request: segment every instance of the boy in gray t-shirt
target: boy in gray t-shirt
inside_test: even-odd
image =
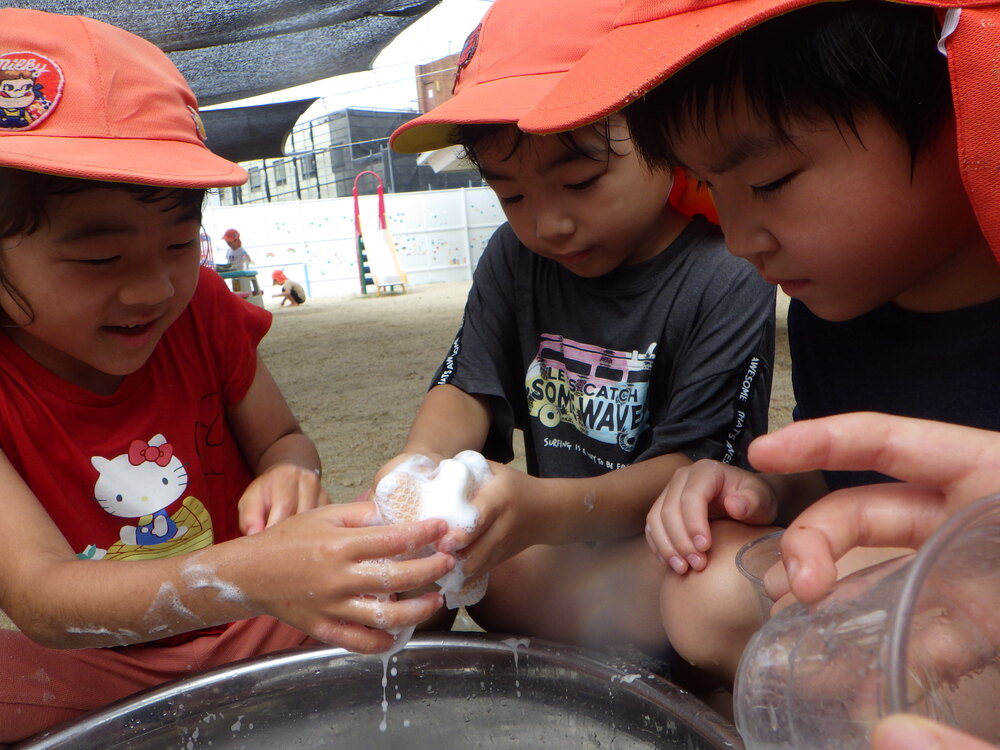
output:
[[[480,517],[472,534],[453,528],[441,548],[461,550],[466,576],[490,572],[487,596],[469,611],[482,627],[601,648],[628,642],[660,656],[668,652],[657,601],[664,570],[647,548],[643,534],[646,513],[675,470],[705,456],[745,466],[745,445],[766,428],[773,345],[774,294],[749,264],[727,254],[719,229],[702,218],[686,216],[667,200],[674,180],[670,169],[650,170],[637,156],[621,116],[559,136],[544,138],[522,134],[513,123],[540,92],[530,67],[544,46],[544,29],[558,27],[562,3],[498,0],[467,44],[460,64],[455,97],[399,129],[392,138],[397,150],[427,150],[461,142],[498,198],[509,222],[495,233],[477,268],[460,330],[415,418],[403,453],[448,459],[463,450],[479,451],[494,461],[510,461],[514,428],[524,431],[528,472],[493,462],[493,479],[472,498]],[[587,0],[574,3],[574,17],[597,33],[613,23],[616,2]],[[586,45],[577,50],[548,48],[539,62],[554,83],[552,55],[565,54],[567,67]],[[378,473],[381,477],[400,461],[394,458]]]

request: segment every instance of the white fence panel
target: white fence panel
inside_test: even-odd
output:
[[[360,294],[352,197],[230,206],[207,206],[203,223],[213,243],[216,264],[224,262],[227,246],[221,238],[226,229],[236,228],[259,273],[261,286],[268,288],[273,269],[283,268],[289,277],[304,283],[308,296],[316,297]],[[410,285],[469,279],[493,231],[505,220],[493,191],[486,187],[385,194],[386,221]],[[377,196],[362,196],[358,202],[365,225],[375,225],[378,217]]]

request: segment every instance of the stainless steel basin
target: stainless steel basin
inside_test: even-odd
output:
[[[662,678],[633,665],[610,662],[601,655],[536,639],[518,642],[492,634],[450,633],[415,638],[388,662],[383,710],[383,660],[330,648],[286,652],[238,663],[146,692],[62,726],[17,747],[21,750],[124,750],[349,749],[543,748],[547,750],[594,748],[743,749],[734,727],[698,700]]]

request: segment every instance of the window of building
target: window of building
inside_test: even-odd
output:
[[[317,175],[317,163],[315,154],[307,154],[299,158],[299,163],[302,177],[306,179],[315,178]]]
[[[287,180],[286,161],[280,161],[273,164],[273,171],[275,184],[280,186],[287,184]]]
[[[261,171],[258,167],[253,167],[248,170],[249,176],[249,186],[251,190],[259,190],[262,186],[262,176]]]

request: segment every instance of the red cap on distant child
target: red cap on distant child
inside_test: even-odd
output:
[[[205,134],[193,92],[169,58],[154,45],[126,31],[93,19],[5,7],[0,13],[0,165],[24,170],[94,180],[195,188],[241,185],[248,177],[241,167],[211,152],[204,144]]]
[[[517,123],[584,53],[609,32],[622,0],[496,0],[467,40],[458,61],[453,96],[423,115],[402,125],[391,136],[390,143],[396,151],[411,153],[440,149],[454,144],[455,124]]]
[[[517,124],[523,130],[535,133],[551,133],[575,129],[618,111],[712,48],[746,30],[783,13],[814,4],[819,0],[626,0],[612,28]],[[995,254],[1000,260],[1000,192],[995,175],[1000,174],[1000,150],[996,139],[997,103],[1000,99],[1000,80],[994,72],[1000,67],[1000,4],[992,0],[902,0],[906,3],[952,10],[945,30],[959,147],[958,157],[964,183],[978,220]]]
[[[281,269],[277,269],[273,271],[272,275],[273,285],[283,284],[287,281],[287,277]]]
[[[229,241],[236,240],[240,238],[240,233],[235,229],[232,228],[225,231],[222,237],[223,240]]]

